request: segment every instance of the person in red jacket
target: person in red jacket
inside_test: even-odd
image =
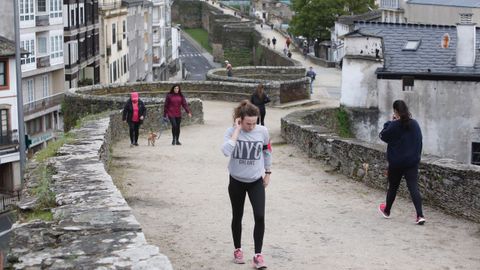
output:
[[[139,128],[143,121],[146,115],[146,108],[142,100],[139,99],[139,94],[136,92],[131,92],[130,97],[126,103],[123,110],[122,116],[122,120],[127,122],[129,126],[129,131],[131,146],[138,146]]]
[[[167,95],[165,99],[164,110],[164,118],[168,118],[171,124],[172,128],[172,134],[173,138],[172,141],[172,145],[181,145],[179,140],[181,119],[181,108],[182,106],[187,113],[190,118],[192,116],[191,111],[188,106],[186,100],[181,91],[180,85],[176,84],[177,85],[173,85],[170,91]]]

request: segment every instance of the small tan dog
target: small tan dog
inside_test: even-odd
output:
[[[156,139],[158,136],[157,134],[153,132],[149,132],[148,137],[148,146],[153,145],[151,146],[155,146],[155,143]]]

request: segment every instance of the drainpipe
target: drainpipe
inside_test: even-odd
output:
[[[20,38],[19,15],[19,9],[18,0],[13,0],[14,8],[14,15],[15,47],[16,69],[16,76],[17,98],[18,126],[19,135],[20,161],[20,172],[21,188],[23,188],[24,182],[24,175],[26,155],[25,154],[26,149],[25,142],[25,129],[23,107],[22,79],[21,64],[21,57]]]

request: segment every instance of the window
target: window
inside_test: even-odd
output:
[[[9,113],[7,109],[1,109],[0,112],[0,134],[3,138],[3,136],[8,136],[8,132],[9,126],[8,119]]]
[[[45,129],[48,130],[52,129],[52,119],[51,114],[48,114],[44,116],[45,125]]]
[[[123,57],[124,62],[123,60],[123,63],[124,67],[123,67],[125,71],[126,74],[127,70],[127,57],[125,54]]]
[[[45,12],[47,11],[46,6],[46,0],[37,0],[37,8],[38,12]]]
[[[72,9],[71,12],[71,16],[70,18],[71,22],[71,26],[74,26],[75,24],[75,10]]]
[[[114,83],[117,79],[117,66],[116,61],[114,61],[113,66],[113,81]]]
[[[402,90],[405,91],[413,91],[414,81],[414,77],[412,76],[403,76],[402,79]]]
[[[410,40],[405,43],[403,50],[412,51],[416,51],[419,47],[421,43],[421,40]]]
[[[116,42],[116,24],[114,24],[116,23],[112,24],[112,44],[115,44]]]
[[[26,81],[27,89],[27,103],[33,102],[34,100],[34,83],[33,79],[30,79]]]
[[[20,8],[19,6],[20,14],[20,21],[23,21],[34,20],[34,0],[19,0],[19,2]]]
[[[124,19],[123,24],[123,39],[127,38],[126,37],[126,31],[127,33],[126,28],[126,22]]]
[[[0,60],[0,89],[9,87],[8,86],[8,66],[7,61],[9,60]]]
[[[26,64],[35,63],[35,53],[34,40],[32,39],[33,40],[29,40],[21,41],[20,47],[31,53],[26,56],[26,57],[21,59],[21,64]]]
[[[79,10],[80,14],[80,24],[83,25],[84,23],[84,8],[82,7],[80,7],[80,12]]]
[[[108,65],[110,66],[109,72],[110,71],[109,73],[110,77],[109,75],[110,81],[110,83],[113,83],[113,68],[112,64]]]
[[[63,57],[63,37],[60,35],[56,35],[58,36],[51,36],[50,39],[50,57],[53,58]]]
[[[42,54],[47,54],[47,38],[45,37],[38,37],[37,42],[38,47],[38,51],[39,55]]]
[[[64,15],[62,15],[62,11],[63,7],[61,3],[61,0],[50,0],[50,18],[60,18]]]
[[[471,164],[478,165],[480,166],[480,142],[472,142],[472,151]]]
[[[42,78],[43,90],[43,97],[48,97],[49,95],[49,79],[48,75],[44,75]]]

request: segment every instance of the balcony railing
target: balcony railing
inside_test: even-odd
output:
[[[380,8],[383,9],[400,9],[399,0],[381,0],[380,3]]]
[[[2,148],[4,146],[9,146],[18,144],[18,132],[15,132],[9,131],[6,133],[2,133],[0,136],[0,148]]]
[[[64,93],[62,92],[42,99],[27,103],[24,104],[24,113],[25,115],[29,115],[49,108],[61,104],[64,98]]]
[[[46,55],[48,56],[38,57],[37,58],[37,62],[36,60],[37,68],[42,68],[51,66],[50,65],[50,56]]]
[[[49,16],[48,14],[46,15],[37,15],[36,18],[36,26],[48,26],[49,24]]]

